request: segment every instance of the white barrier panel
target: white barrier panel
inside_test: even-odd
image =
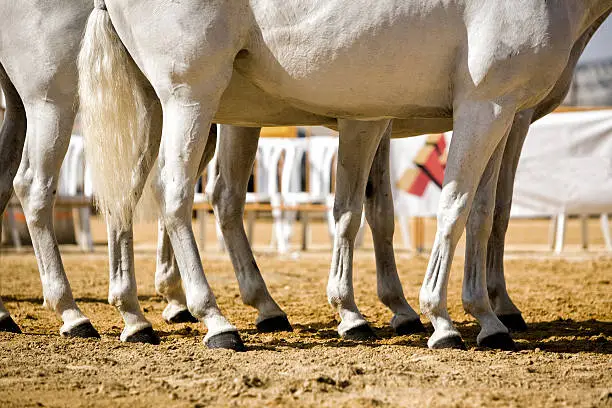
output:
[[[612,110],[601,110],[550,114],[532,125],[524,145],[516,177],[512,213],[512,217],[531,217],[550,216],[560,214],[596,214],[612,212]],[[426,137],[419,137],[391,140],[391,176],[396,216],[435,216],[441,189],[435,183],[437,166],[445,164],[445,153],[431,148],[436,141]],[[447,134],[443,136],[446,144],[450,143],[451,135]]]
[[[532,125],[524,145],[516,176],[513,199],[512,216],[526,217],[547,216],[563,213],[568,214],[596,214],[612,212],[612,110],[575,112],[549,114]]]

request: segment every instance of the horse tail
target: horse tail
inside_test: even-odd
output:
[[[79,88],[82,129],[84,136],[87,162],[91,169],[92,181],[96,197],[96,203],[109,222],[119,226],[127,226],[131,224],[135,207],[140,197],[140,191],[135,186],[143,175],[137,173],[143,168],[150,169],[150,164],[143,166],[143,160],[154,160],[150,156],[148,143],[150,120],[147,108],[150,98],[146,91],[146,80],[124,46],[113,25],[103,0],[94,0],[94,9],[88,19],[78,58]]]

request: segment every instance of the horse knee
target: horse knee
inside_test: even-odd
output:
[[[185,180],[177,180],[173,182],[166,182],[162,181],[160,185],[154,184],[152,188],[160,205],[160,213],[168,232],[174,231],[181,226],[190,221],[191,213],[191,204],[193,201],[193,186]]]
[[[447,191],[443,190],[440,198],[437,218],[438,232],[439,237],[445,241],[457,241],[461,235],[466,224],[469,212],[468,201],[469,203],[469,197],[467,193],[461,193],[453,191]]]
[[[13,185],[17,196],[20,200],[29,225],[37,226],[41,226],[45,224],[51,219],[52,211],[52,203],[53,199],[56,194],[56,186],[50,183],[33,179],[31,169],[18,172],[13,181]]]
[[[336,234],[338,238],[345,240],[354,241],[361,224],[361,211],[358,207],[344,211],[334,210],[334,217],[336,225]]]

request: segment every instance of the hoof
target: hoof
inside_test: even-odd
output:
[[[233,350],[239,352],[245,352],[246,348],[240,337],[239,333],[235,331],[230,332],[224,332],[213,336],[209,338],[206,342],[207,347],[211,349],[228,349]]]
[[[259,332],[269,333],[272,332],[292,332],[293,329],[286,316],[278,316],[266,319],[256,324],[256,327]]]
[[[417,319],[412,321],[408,321],[395,328],[396,335],[408,335],[418,333],[425,333],[426,330],[420,319]]]
[[[66,337],[81,338],[93,338],[100,339],[100,336],[98,332],[93,326],[90,322],[85,322],[81,324],[74,327],[66,332],[62,333],[62,336]]]
[[[0,321],[0,332],[6,332],[15,333],[19,334],[23,332],[21,330],[19,327],[10,316],[9,316]]]
[[[450,349],[467,350],[467,349],[461,337],[459,336],[453,336],[441,339],[435,343],[429,348],[433,349]]]
[[[515,314],[501,315],[497,316],[500,321],[512,332],[522,332],[527,331],[528,327],[525,321],[520,313]]]
[[[484,338],[478,343],[480,347],[506,351],[517,351],[517,347],[511,337],[508,333],[497,333]]]
[[[126,338],[125,342],[134,343],[143,343],[156,345],[160,344],[160,339],[156,332],[151,327],[147,327],[131,335]]]
[[[168,320],[168,323],[172,324],[185,323],[197,323],[198,319],[193,316],[187,309],[181,311],[177,314]]]
[[[378,336],[374,332],[368,324],[364,324],[353,328],[344,333],[342,337],[347,340],[360,341],[370,341],[377,340]]]

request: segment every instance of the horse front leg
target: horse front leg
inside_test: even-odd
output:
[[[375,154],[369,174],[365,191],[365,213],[372,232],[375,253],[377,277],[377,293],[380,300],[394,313],[390,323],[398,335],[403,335],[424,332],[425,328],[421,322],[418,315],[406,300],[398,274],[394,255],[393,240],[395,222],[393,201],[389,169],[390,139],[391,125],[385,132]]]
[[[343,120],[338,120],[340,134],[337,167],[336,193],[334,204],[335,236],[331,268],[327,288],[328,301],[339,313],[341,321],[338,327],[339,334],[345,338],[355,340],[369,340],[376,337],[369,325],[358,309],[354,299],[353,282],[353,255],[355,238],[360,226],[367,181],[375,154],[383,134],[391,124],[389,120],[371,122]]]
[[[0,133],[0,241],[2,236],[1,219],[3,213],[13,192],[13,180],[19,166],[21,154],[23,148],[26,135],[26,113],[25,108],[15,88],[0,64],[0,85],[4,92],[6,103],[6,110]],[[21,333],[20,327],[16,324],[0,298],[0,332],[6,332]]]
[[[239,285],[241,297],[244,303],[257,309],[256,328],[261,332],[293,331],[293,330],[284,312],[274,300],[270,294],[256,262],[244,228],[243,222],[245,199],[249,179],[257,151],[260,128],[255,128],[228,126],[221,126],[222,136],[220,140],[217,161],[218,173],[215,177],[212,200],[215,212]]]
[[[160,219],[158,223],[158,236],[157,263],[155,277],[155,283],[156,291],[165,298],[168,304],[162,313],[163,318],[169,323],[195,323],[199,321],[190,314],[187,307],[185,294],[178,267],[171,244],[170,239],[167,233],[163,220]],[[205,149],[198,170],[200,176],[214,155],[217,141],[217,128],[214,124],[210,130]]]
[[[447,289],[449,274],[456,246],[461,236],[471,209],[475,192],[491,156],[499,144],[508,134],[515,112],[514,106],[505,106],[493,101],[488,102],[464,100],[457,103],[454,113],[454,136],[451,143],[444,182],[438,208],[438,227],[427,270],[420,294],[421,311],[431,320],[435,330],[428,342],[429,348],[466,348],[459,333],[454,326],[447,310]],[[474,288],[477,292],[470,294],[470,298],[487,296],[485,277],[476,276]],[[486,333],[507,332],[504,326],[489,328],[488,321],[479,321]],[[476,272],[484,273],[481,267]]]
[[[511,331],[524,331],[528,328],[519,309],[515,306],[508,293],[504,273],[504,258],[505,237],[509,222],[515,176],[523,144],[527,134],[533,115],[533,111],[529,110],[517,114],[507,140],[502,160],[495,198],[495,205],[492,230],[488,241],[487,256],[487,286],[489,299],[494,312],[504,325]]]

